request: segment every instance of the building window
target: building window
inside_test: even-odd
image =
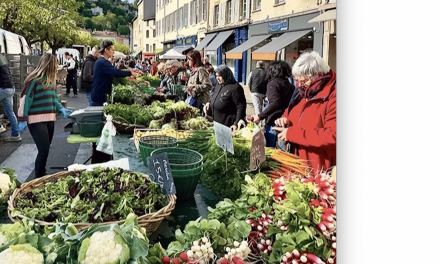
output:
[[[226,19],[227,23],[232,23],[232,5],[231,0],[229,0],[226,4],[226,14],[227,18]]]
[[[156,50],[156,44],[153,44],[153,52],[157,51]]]
[[[146,44],[146,52],[149,52],[149,46],[150,45]]]
[[[181,7],[179,10],[179,25],[180,27],[178,28],[183,28],[184,26],[184,7]]]
[[[171,15],[171,20],[170,18],[171,22],[170,20],[171,26],[171,31],[174,31],[175,27],[175,13],[174,11]]]
[[[146,30],[146,38],[149,38],[149,30]]]
[[[156,36],[156,29],[153,29],[153,38],[157,37]]]
[[[280,4],[286,3],[285,2],[285,0],[275,0],[275,5]]]
[[[194,3],[194,24],[197,24],[199,19],[198,10],[199,10],[198,5],[199,1],[198,3],[198,0],[195,0]]]
[[[188,4],[185,4],[184,7],[184,16],[183,20],[184,18],[184,22],[183,24],[185,27],[188,26]]]
[[[149,25],[150,21],[148,19],[147,23],[147,27],[149,27]]]
[[[214,10],[215,17],[214,15],[215,22],[214,26],[219,26],[220,15],[219,12],[219,5],[216,5],[215,8],[215,12]]]
[[[207,0],[201,0],[203,1],[202,4],[202,20],[205,21],[207,20]]]
[[[241,0],[242,2],[241,7],[241,11],[240,13],[242,17],[242,19],[246,19],[247,15],[247,0]]]
[[[261,0],[253,0],[253,11],[256,11],[261,10]]]
[[[188,24],[192,25],[194,20],[194,1],[191,1],[190,4],[190,23]]]

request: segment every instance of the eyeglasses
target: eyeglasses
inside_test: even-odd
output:
[[[310,77],[304,80],[299,80],[295,78],[294,81],[298,83],[299,84],[304,84],[308,82],[308,81],[312,79],[312,77]]]

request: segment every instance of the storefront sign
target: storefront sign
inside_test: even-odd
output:
[[[289,24],[289,20],[287,19],[285,19],[280,21],[274,22],[272,22],[268,24],[269,32],[275,32],[284,31],[288,30]]]
[[[197,39],[197,37],[195,36],[188,36],[190,37],[181,38],[176,40],[176,46],[187,46],[196,45]]]

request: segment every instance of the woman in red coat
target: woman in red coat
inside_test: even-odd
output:
[[[301,55],[292,68],[292,72],[296,82],[300,95],[298,99],[291,103],[284,113],[283,116],[275,121],[275,130],[279,132],[278,138],[288,143],[289,151],[297,155],[302,159],[306,160],[314,171],[326,170],[336,165],[336,75],[319,55],[317,52],[306,52]]]

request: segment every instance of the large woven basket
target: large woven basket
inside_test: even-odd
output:
[[[112,121],[118,133],[123,134],[133,134],[135,129],[138,128],[146,128],[146,127],[142,125],[130,124],[129,123],[113,119]]]
[[[41,187],[47,182],[50,182],[56,179],[64,178],[70,175],[75,175],[75,172],[69,172],[63,171],[27,182],[23,184],[18,188],[15,189],[13,193],[10,197],[8,201],[8,215],[10,219],[14,222],[19,222],[20,220],[29,217],[22,215],[12,217],[12,212],[16,205],[19,196],[23,193],[28,192],[36,188]],[[154,213],[138,216],[138,224],[141,226],[146,228],[146,232],[149,233],[156,231],[164,219],[171,214],[175,207],[177,197],[174,195],[168,195],[168,204],[164,207]],[[83,230],[96,223],[71,223],[79,230]],[[42,226],[52,226],[56,224],[56,222],[47,222],[40,220],[35,219],[35,222]],[[97,223],[98,225],[121,224],[126,220],[117,221]],[[143,174],[145,177],[149,177],[147,175]]]

